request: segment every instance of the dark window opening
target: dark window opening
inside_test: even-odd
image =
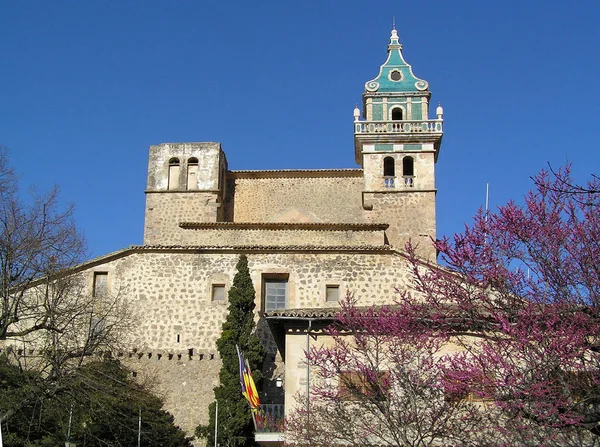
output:
[[[383,175],[392,177],[395,176],[395,161],[393,157],[385,157],[383,161]]]
[[[397,120],[402,120],[403,118],[403,112],[401,108],[395,108],[393,109],[392,110],[392,120],[396,121]]]
[[[403,166],[403,176],[414,176],[414,159],[411,157],[404,157],[402,162]]]

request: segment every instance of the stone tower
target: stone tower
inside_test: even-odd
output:
[[[223,200],[225,193],[227,161],[219,143],[205,142],[201,143],[165,143],[150,147],[149,158],[144,233],[144,245],[178,244],[179,223],[187,221],[211,223],[223,221]]]
[[[378,76],[366,83],[363,95],[363,121],[360,120],[360,111],[357,106],[354,112],[355,161],[364,168],[363,206],[372,222],[386,222],[390,224],[387,234],[390,244],[401,250],[409,239],[419,244],[419,252],[423,256],[434,261],[436,255],[430,241],[436,237],[435,216],[435,167],[441,144],[442,136],[443,110],[439,105],[436,110],[437,119],[428,119],[431,93],[428,82],[418,78],[413,73],[412,68],[404,59],[397,32],[394,28],[391,35],[387,59],[380,69]]]

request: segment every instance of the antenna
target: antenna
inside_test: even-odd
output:
[[[395,17],[394,15],[393,18],[393,30],[396,30]]]
[[[485,209],[485,221],[487,222],[488,217],[489,203],[489,183],[486,183],[486,190]]]

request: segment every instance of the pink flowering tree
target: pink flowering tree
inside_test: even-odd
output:
[[[404,313],[402,308],[391,306],[365,308],[357,307],[355,300],[348,296],[342,305],[335,324],[326,330],[330,343],[312,348],[308,356],[314,372],[309,403],[303,397],[295,413],[286,422],[286,441],[292,445],[349,446],[386,445],[403,446],[456,445],[474,443],[480,436],[477,430],[483,417],[474,404],[465,400],[447,398],[442,379],[445,371],[443,348],[449,341],[448,334],[413,323],[412,312]]]
[[[600,194],[600,183],[595,176],[589,184],[575,189],[568,167],[553,174],[543,172],[534,178],[536,189],[527,194],[522,205],[511,201],[493,213],[480,212],[462,234],[434,242],[440,253],[440,265],[429,265],[418,257],[414,246],[407,245],[408,260],[412,267],[414,282],[411,290],[398,290],[394,306],[362,309],[349,299],[343,304],[336,324],[330,330],[331,344],[313,349],[308,356],[319,380],[311,391],[309,407],[301,406],[288,422],[290,443],[373,445],[600,445]]]

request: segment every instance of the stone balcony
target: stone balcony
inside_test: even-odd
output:
[[[354,121],[354,131],[355,135],[364,134],[421,134],[428,133],[443,134],[443,119],[435,119],[433,120],[413,120],[391,121]]]
[[[415,185],[415,176],[404,176],[400,177],[390,176],[382,176],[384,189],[402,189],[413,188]]]

